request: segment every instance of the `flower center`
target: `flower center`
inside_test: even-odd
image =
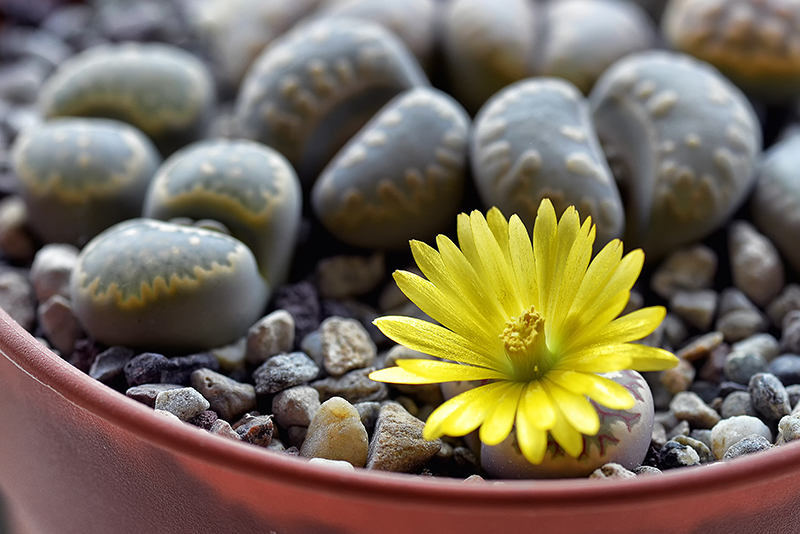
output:
[[[500,336],[503,341],[505,351],[512,369],[512,374],[515,380],[524,381],[530,381],[539,379],[549,371],[553,364],[552,355],[545,344],[544,325],[544,319],[536,310],[534,306],[531,307],[518,316],[507,321],[504,331]]]

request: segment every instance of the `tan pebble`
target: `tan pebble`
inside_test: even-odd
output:
[[[362,467],[366,465],[369,446],[367,431],[361,421],[358,411],[347,401],[339,397],[333,397],[322,404],[310,424],[305,439],[300,450],[300,455],[309,458],[324,458],[330,460],[339,460],[348,462],[355,467]]]

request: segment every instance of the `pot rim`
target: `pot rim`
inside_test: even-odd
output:
[[[678,493],[684,497],[691,493],[703,494],[717,488],[731,489],[737,486],[771,482],[790,476],[785,466],[800,463],[800,440],[741,458],[666,472],[662,475],[620,480],[561,479],[555,480],[503,480],[501,484],[486,483],[464,484],[460,479],[428,478],[412,475],[357,469],[353,472],[343,472],[310,463],[305,459],[274,453],[217,436],[187,424],[176,425],[174,421],[154,414],[152,409],[93,379],[47,349],[0,309],[0,352],[22,371],[69,402],[138,437],[174,454],[188,457],[250,477],[274,480],[290,486],[301,486],[310,491],[343,493],[369,500],[386,499],[400,505],[436,504],[441,505],[509,507],[547,505],[575,506],[579,503],[601,505],[606,502],[623,500],[634,506],[637,501],[662,500]]]

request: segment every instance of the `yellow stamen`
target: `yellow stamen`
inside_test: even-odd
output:
[[[544,328],[545,320],[532,305],[526,310],[518,316],[507,321],[503,333],[499,336],[503,341],[506,354],[512,370],[510,374],[517,380],[522,381],[536,380],[552,368],[552,359],[545,342]]]

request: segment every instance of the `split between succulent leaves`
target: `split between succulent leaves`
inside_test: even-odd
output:
[[[398,360],[398,366],[371,372],[371,379],[388,383],[423,384],[479,380],[484,383],[445,402],[429,416],[423,434],[430,440],[445,435],[463,436],[477,429],[484,445],[499,445],[514,429],[522,455],[534,465],[543,462],[550,437],[570,456],[576,459],[584,450],[584,437],[596,434],[601,423],[592,401],[610,409],[630,409],[635,402],[628,389],[599,374],[624,370],[657,371],[676,366],[678,358],[663,349],[632,343],[652,333],[666,316],[663,306],[647,307],[620,317],[645,260],[640,248],[624,255],[622,242],[613,239],[591,260],[595,229],[589,216],[582,223],[575,207],[566,208],[559,222],[551,202],[545,198],[540,205],[531,240],[523,222],[515,214],[508,221],[496,207],[485,217],[478,211],[458,216],[458,247],[444,235],[437,238],[438,251],[418,241],[410,242],[414,257],[425,278],[400,270],[393,275],[401,290],[426,314],[438,321],[439,325],[409,317],[394,316],[378,318],[375,323],[391,340],[442,360]]]

